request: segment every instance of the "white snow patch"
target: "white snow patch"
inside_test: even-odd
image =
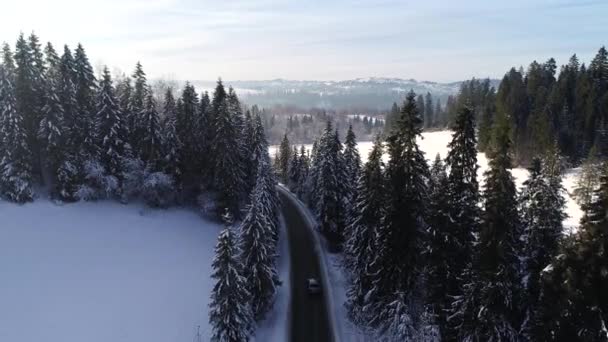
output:
[[[0,341],[35,342],[39,341],[60,342],[139,342],[192,341],[199,324],[203,341],[209,341],[211,332],[208,322],[208,305],[213,282],[210,277],[214,246],[220,228],[215,224],[204,220],[194,212],[185,209],[151,210],[137,204],[124,205],[114,202],[81,203],[56,205],[44,198],[22,206],[0,201],[0,269],[2,273],[0,284]]]

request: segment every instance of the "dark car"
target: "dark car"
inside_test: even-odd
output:
[[[314,278],[310,278],[308,279],[307,280],[307,289],[309,293],[314,295],[316,294],[320,294],[321,292],[321,287],[318,279]]]

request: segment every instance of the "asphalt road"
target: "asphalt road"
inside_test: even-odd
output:
[[[331,331],[324,299],[324,293],[314,295],[308,294],[306,280],[312,277],[321,280],[319,260],[315,252],[312,234],[311,230],[307,227],[305,218],[301,216],[292,199],[280,190],[282,209],[286,224],[290,252],[291,272],[290,276],[291,284],[291,342],[332,342]]]

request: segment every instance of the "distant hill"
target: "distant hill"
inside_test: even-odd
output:
[[[429,91],[435,99],[439,98],[444,105],[448,96],[457,93],[462,82],[442,83],[394,78],[376,78],[372,77],[340,81],[306,81],[281,79],[256,81],[224,81],[225,84],[233,86],[242,100],[249,105],[256,104],[263,107],[272,107],[278,105],[306,108],[316,107],[337,110],[362,110],[383,111],[389,108],[392,103],[402,101],[406,93],[411,89],[418,94],[425,94]],[[190,81],[199,89],[214,89],[215,81]],[[493,85],[497,86],[500,80],[492,80]]]

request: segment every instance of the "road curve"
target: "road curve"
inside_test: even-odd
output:
[[[325,292],[318,295],[310,295],[307,290],[306,279],[313,277],[320,280],[322,276],[320,269],[319,259],[315,251],[315,246],[311,229],[306,226],[306,220],[296,206],[293,199],[283,191],[279,191],[281,199],[282,210],[285,221],[290,252],[290,282],[291,286],[290,319],[290,342],[332,342],[331,329],[327,314],[327,310],[324,298]]]

